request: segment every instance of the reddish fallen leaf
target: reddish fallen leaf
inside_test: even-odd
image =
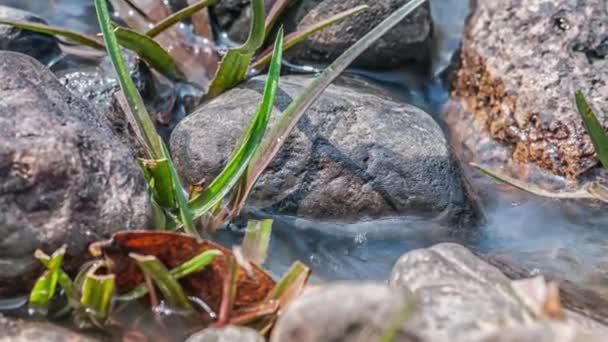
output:
[[[129,253],[135,253],[145,255],[152,255],[159,259],[167,268],[172,269],[180,265],[203,252],[213,249],[219,250],[224,254],[215,258],[211,264],[202,270],[179,280],[187,294],[201,298],[215,313],[219,311],[222,298],[222,288],[225,278],[228,274],[226,259],[232,255],[231,251],[213,242],[205,240],[199,241],[187,235],[168,232],[140,231],[125,231],[114,234],[111,240],[94,243],[89,249],[94,256],[104,256],[107,260],[111,272],[116,274],[116,288],[119,293],[128,292],[145,281],[144,276],[133,260],[129,257]],[[254,277],[249,277],[244,270],[239,270],[237,277],[237,291],[234,303],[235,316],[239,315],[238,310],[246,310],[265,301],[268,295],[275,285],[271,277],[256,264],[252,264]]]

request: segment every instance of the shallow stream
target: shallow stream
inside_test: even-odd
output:
[[[534,197],[495,183],[465,165],[466,172],[483,205],[486,223],[478,228],[477,238],[471,241],[460,241],[476,251],[501,255],[520,265],[537,272],[550,274],[560,279],[568,279],[582,286],[593,288],[608,296],[608,211],[603,207],[588,203],[579,203]],[[268,266],[275,275],[284,272],[293,261],[299,259],[313,267],[316,281],[343,279],[386,279],[396,259],[406,251],[451,240],[447,232],[450,228],[441,226],[429,219],[405,216],[352,223],[313,222],[291,217],[277,217],[272,238]],[[407,101],[424,108],[441,121],[441,108],[448,97],[447,89],[436,76],[447,66],[460,41],[467,13],[468,0],[430,0],[435,21],[436,43],[433,58],[433,74],[425,78],[405,69],[383,74],[356,71],[380,81]],[[0,0],[0,4],[24,8],[45,18],[52,24],[88,32],[97,32],[94,9],[91,1],[71,0],[57,0],[53,7],[47,0]],[[217,237],[228,244],[239,239],[238,233],[223,231]]]

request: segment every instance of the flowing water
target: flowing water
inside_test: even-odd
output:
[[[551,274],[603,292],[608,286],[608,213],[604,207],[591,204],[562,201],[534,197],[495,183],[464,166],[472,180],[473,188],[479,193],[487,223],[477,229],[479,233],[475,240],[463,242],[476,251],[498,254],[507,257],[516,263],[538,272]],[[272,237],[268,267],[276,274],[283,273],[292,262],[299,259],[313,267],[316,281],[340,279],[386,279],[394,262],[406,251],[450,240],[447,228],[427,219],[406,216],[353,223],[314,222],[292,217],[277,217]],[[448,96],[447,90],[437,76],[449,63],[459,44],[467,13],[468,0],[430,0],[436,24],[432,76],[421,76],[405,69],[382,74],[357,71],[380,81],[394,92],[399,93],[404,100],[422,107],[440,119],[441,108]],[[50,23],[88,32],[97,32],[92,1],[70,0],[58,0],[54,8],[46,0],[0,0],[0,4],[6,4],[27,9],[47,19]],[[225,231],[217,235],[218,239],[228,244],[239,240],[239,233]]]

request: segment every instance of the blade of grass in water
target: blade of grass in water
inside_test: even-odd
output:
[[[81,304],[87,317],[97,325],[103,325],[108,317],[109,310],[115,289],[115,277],[113,274],[107,275],[96,275],[97,268],[91,268],[85,277],[82,288]]]
[[[66,297],[71,298],[73,291],[73,283],[69,275],[63,271],[60,266],[58,270],[59,274],[58,283],[66,294]],[[52,258],[44,253],[40,250],[36,250],[35,256],[49,271],[53,265],[51,262]]]
[[[173,209],[177,207],[173,189],[173,185],[168,159],[156,160],[147,160],[139,159],[139,164],[143,171],[145,176],[149,183],[152,182],[152,195],[156,202],[162,207]]]
[[[170,271],[171,276],[178,280],[202,269],[210,264],[218,256],[223,254],[218,250],[208,250],[198,255]],[[116,299],[122,301],[130,301],[138,299],[148,293],[148,287],[144,284],[143,284],[126,294],[117,297]]]
[[[0,19],[0,24],[4,24],[39,33],[54,36],[60,36],[71,40],[82,45],[97,49],[104,49],[105,47],[103,42],[96,36],[81,33],[67,29],[50,25],[27,22],[15,21],[3,19]]]
[[[191,16],[204,8],[215,5],[219,0],[203,0],[184,8],[159,22],[151,29],[146,32],[146,35],[150,37],[155,37],[163,32],[175,24]]]
[[[606,196],[606,189],[601,186],[601,185],[593,183],[579,190],[575,191],[554,192],[543,189],[533,184],[529,184],[503,174],[490,170],[472,162],[471,165],[483,173],[497,180],[524,191],[538,196],[557,199],[596,199],[608,203],[608,196]]]
[[[297,96],[285,110],[272,130],[265,138],[249,166],[246,181],[240,197],[233,211],[239,212],[244,205],[246,199],[253,188],[257,180],[277,153],[300,118],[329,84],[341,74],[348,66],[352,62],[371,45],[427,0],[411,0],[398,9],[359,40],[340,56],[306,87],[301,94]]]
[[[159,44],[151,38],[130,29],[121,27],[117,27],[113,30],[116,36],[119,44],[128,49],[133,51],[145,61],[153,68],[169,78],[183,80],[185,78],[172,56]]]
[[[152,279],[162,294],[166,302],[171,309],[178,310],[178,312],[191,317],[195,315],[195,311],[183,289],[176,279],[174,278],[162,263],[155,256],[145,256],[133,253],[129,253],[130,257],[135,261],[145,275],[146,275]]]
[[[265,262],[269,245],[272,229],[272,225],[273,221],[270,219],[260,221],[254,220],[250,220],[245,231],[245,236],[242,244],[244,256],[249,260],[258,264],[261,265]]]
[[[266,83],[262,100],[256,114],[251,120],[244,132],[231,158],[224,169],[216,179],[200,194],[190,201],[190,207],[196,217],[202,216],[218,203],[222,201],[246,171],[250,160],[259,147],[263,137],[273,108],[279,81],[281,67],[283,32],[280,30],[275,43],[273,58]]]
[[[337,14],[325,20],[301,29],[286,36],[284,40],[284,47],[283,51],[286,51],[298,43],[318,32],[347,18],[352,16],[364,10],[369,6],[365,5],[361,5]],[[272,57],[270,49],[261,54],[251,66],[254,69],[260,70],[266,67]]]
[[[29,310],[33,313],[47,316],[46,315],[48,314],[49,304],[55,294],[60,275],[59,271],[66,251],[66,246],[64,246],[52,254],[48,263],[47,269],[41,277],[39,277],[30,293],[29,300]]]
[[[254,53],[263,45],[265,37],[264,19],[265,15],[264,0],[251,0],[252,13],[251,26],[248,39],[242,46],[228,50],[220,63],[219,67],[207,93],[207,97],[215,97],[240,83],[246,76]]]
[[[603,167],[608,169],[608,136],[593,111],[588,104],[582,92],[577,90],[575,97],[577,108],[580,115],[583,120],[584,125],[590,137],[595,148],[596,153]]]
[[[135,120],[137,124],[134,128],[139,130],[145,142],[147,152],[151,159],[163,159],[164,155],[154,124],[146,110],[143,101],[134,84],[130,76],[124,60],[121,54],[119,45],[111,23],[108,8],[105,0],[95,0],[96,9],[99,23],[106,45],[107,50],[116,71],[121,88],[134,115]]]

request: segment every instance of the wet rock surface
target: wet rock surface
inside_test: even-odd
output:
[[[27,321],[5,317],[0,314],[0,342],[27,342],[34,341],[57,342],[63,342],[67,341],[74,342],[91,342],[102,341],[99,339],[78,333],[74,331],[52,324],[44,322]]]
[[[408,294],[383,284],[369,283],[358,284],[350,283],[336,283],[312,290],[297,299],[279,319],[272,333],[271,342],[291,341],[296,342],[347,341],[359,342],[378,341],[393,326],[395,321],[403,315],[403,322],[407,321],[416,309],[416,300],[412,294]],[[417,336],[405,328],[397,329],[395,341],[420,341]]]
[[[276,212],[292,214],[312,218],[354,219],[368,216],[378,217],[396,214],[410,214],[430,215],[455,224],[473,223],[477,217],[476,207],[461,178],[459,166],[451,153],[441,130],[429,115],[413,106],[397,103],[378,95],[366,93],[365,89],[332,85],[320,97],[301,120],[280,152],[265,172],[252,195],[252,205]],[[259,104],[264,82],[263,78],[257,77],[211,101],[183,120],[175,129],[171,138],[171,151],[181,176],[190,183],[213,179],[221,170],[247,123]],[[310,78],[298,76],[287,76],[282,78],[273,115],[274,121],[279,114],[303,88]]]
[[[467,116],[472,116],[488,133],[490,137],[510,147],[510,157],[518,163],[533,162],[555,174],[576,178],[598,164],[592,144],[586,133],[573,101],[574,92],[579,89],[584,91],[590,102],[596,107],[601,123],[608,124],[607,78],[606,39],[608,28],[604,24],[608,18],[605,2],[600,0],[583,1],[509,0],[475,1],[467,27],[460,57],[460,68],[455,77],[453,97],[464,104],[469,113],[463,113],[462,120],[472,120]],[[482,153],[491,149],[488,144],[472,142],[469,146]]]
[[[296,45],[286,53],[286,57],[298,63],[316,63],[325,64],[330,63],[334,60],[379,23],[399,8],[408,2],[407,0],[306,0],[297,3],[290,9],[284,21],[287,30],[294,30],[312,25],[339,13],[360,5],[365,5],[369,6],[366,10],[339,23],[329,27]],[[428,63],[430,55],[432,30],[432,21],[428,2],[413,12],[364,52],[352,65],[359,67],[373,69],[389,69],[403,66],[413,63]],[[293,27],[293,23],[297,23],[297,27]]]
[[[88,244],[123,229],[146,228],[149,220],[149,204],[145,184],[135,161],[133,151],[119,142],[108,121],[91,107],[72,95],[58,81],[53,74],[30,57],[18,53],[2,52],[0,56],[0,76],[3,81],[0,87],[0,237],[0,296],[27,291],[29,281],[39,275],[37,262],[32,255],[36,247],[50,253],[64,244],[68,244],[66,268],[72,271],[84,261],[73,258],[84,256]]]
[[[49,62],[58,57],[61,53],[57,40],[51,36],[20,29],[9,25],[0,25],[0,50],[5,50],[23,53],[31,56],[44,63]],[[16,21],[24,21],[41,24],[47,24],[44,20],[32,13],[14,8],[0,5],[0,19]]]
[[[206,329],[189,337],[185,342],[258,342],[263,342],[266,340],[255,330],[250,328],[237,326],[227,326],[223,328],[212,328]]]
[[[213,7],[213,10],[219,25],[227,34],[230,39],[236,42],[243,42],[247,39],[250,27],[251,18],[252,12],[250,6],[251,1],[247,0],[223,0]],[[267,15],[269,13],[272,6],[277,0],[264,0]]]

